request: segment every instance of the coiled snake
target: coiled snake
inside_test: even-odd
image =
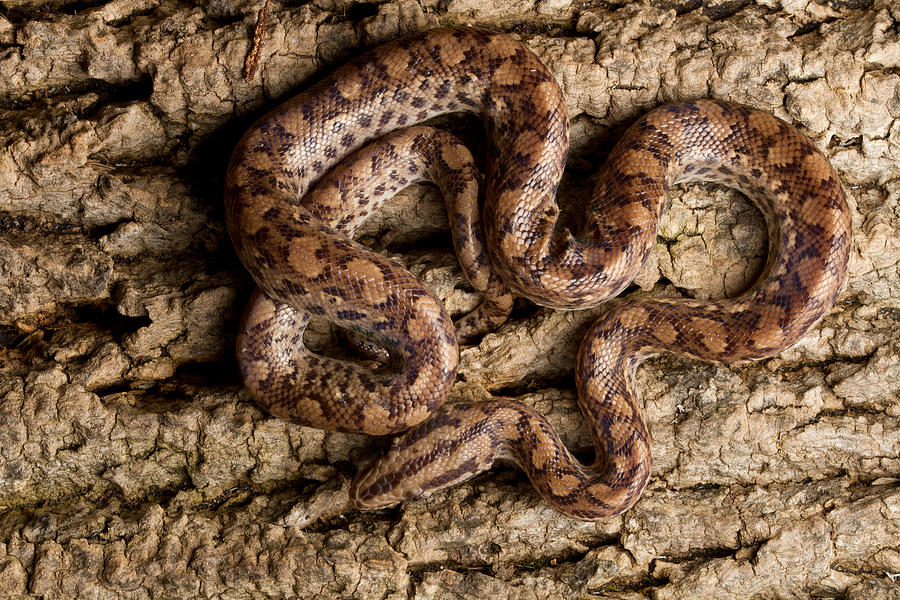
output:
[[[561,91],[548,69],[526,47],[502,34],[464,27],[439,29],[385,44],[353,60],[261,119],[244,135],[233,154],[226,178],[226,221],[239,256],[259,286],[245,314],[238,340],[238,355],[246,388],[268,411],[314,427],[385,435],[414,427],[352,482],[351,497],[359,508],[380,508],[465,480],[489,468],[498,455],[515,459],[549,505],[577,519],[601,519],[632,507],[646,486],[651,467],[649,438],[634,392],[634,370],[647,355],[664,351],[711,361],[746,361],[771,356],[795,343],[829,311],[845,279],[851,239],[850,214],[840,181],[824,156],[798,130],[769,114],[739,105],[707,99],[656,108],[634,124],[618,143],[598,177],[580,232],[559,228],[555,195],[568,151],[567,116]],[[454,325],[438,299],[410,273],[350,239],[360,221],[402,187],[420,179],[434,180],[446,197],[458,255],[466,275],[485,301],[456,325],[466,340],[500,324],[508,316],[514,294],[546,306],[570,309],[592,307],[627,287],[650,251],[668,188],[677,182],[698,180],[728,183],[746,193],[763,211],[769,227],[770,260],[758,282],[739,298],[711,301],[644,297],[626,301],[592,326],[579,351],[575,371],[580,405],[593,434],[598,459],[590,467],[576,461],[541,414],[521,402],[502,400],[440,407],[454,380],[459,356]],[[385,348],[390,356],[387,367],[377,369],[312,353],[302,343],[309,316],[318,315]],[[474,112],[485,122],[488,144],[483,206],[478,206],[478,173],[467,150],[453,136],[425,127],[406,128],[436,115],[457,111]]]

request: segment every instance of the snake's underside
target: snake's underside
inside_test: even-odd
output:
[[[797,342],[831,307],[845,279],[851,239],[850,214],[841,184],[825,157],[797,130],[766,112],[715,100],[685,102],[652,110],[627,131],[600,172],[579,232],[560,228],[555,194],[568,150],[567,119],[562,93],[547,68],[526,47],[504,35],[472,28],[447,28],[391,42],[357,58],[260,120],[245,134],[234,153],[227,173],[226,208],[229,230],[240,257],[259,285],[243,320],[237,349],[245,383],[256,400],[271,412],[316,427],[381,435],[411,429],[355,479],[350,494],[359,508],[379,508],[465,480],[489,468],[496,457],[514,458],[550,505],[577,519],[599,519],[617,514],[635,504],[652,470],[649,437],[638,406],[633,382],[636,366],[650,353],[671,352],[710,361],[747,361],[771,356]],[[420,179],[435,182],[446,199],[457,252],[467,278],[484,299],[477,309],[457,322],[460,339],[469,339],[504,322],[515,294],[547,306],[571,309],[592,307],[627,287],[650,251],[669,186],[684,181],[716,181],[738,187],[764,212],[769,228],[769,260],[758,282],[740,297],[715,301],[640,297],[622,303],[592,326],[578,353],[576,372],[579,403],[592,432],[598,459],[590,466],[577,462],[542,415],[521,402],[502,400],[440,407],[455,379],[458,357],[455,327],[438,299],[410,273],[350,239],[362,219],[400,189]],[[302,340],[309,317],[319,315],[388,351],[380,369],[309,352]],[[484,186],[466,148],[449,134],[414,125],[438,114],[461,111],[476,113],[485,123],[488,145]]]

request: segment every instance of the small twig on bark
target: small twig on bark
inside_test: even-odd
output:
[[[258,11],[257,20],[254,30],[252,44],[245,60],[243,74],[245,81],[250,82],[253,78],[258,68],[261,54],[262,46],[264,41],[270,0],[265,0],[263,7]]]

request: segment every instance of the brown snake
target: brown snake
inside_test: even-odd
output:
[[[472,28],[447,28],[391,42],[362,55],[261,119],[243,136],[232,157],[225,186],[228,227],[239,256],[260,287],[246,311],[237,345],[245,386],[268,411],[317,428],[385,434],[413,428],[352,482],[351,497],[359,508],[381,508],[467,479],[489,468],[496,457],[514,458],[549,505],[577,519],[601,519],[632,507],[644,489],[651,469],[649,437],[634,392],[634,370],[647,355],[663,351],[710,361],[746,361],[772,356],[795,343],[829,311],[846,277],[851,238],[849,209],[838,177],[821,152],[799,131],[768,113],[721,101],[701,100],[657,108],[636,122],[618,143],[598,177],[580,232],[559,228],[555,195],[568,151],[567,117],[562,93],[548,69],[526,47],[502,34]],[[669,186],[684,181],[717,181],[738,187],[764,212],[769,230],[769,261],[757,284],[738,298],[713,301],[641,297],[625,302],[595,323],[581,345],[575,370],[580,405],[592,432],[598,459],[589,467],[574,459],[542,414],[521,402],[503,400],[439,407],[456,379],[458,352],[453,323],[437,298],[409,272],[350,239],[362,218],[409,183],[423,179],[435,182],[446,198],[457,251],[465,273],[485,301],[457,324],[466,340],[499,325],[509,314],[512,295],[521,295],[541,305],[571,309],[591,307],[626,288],[651,250]],[[385,348],[391,358],[380,370],[310,352],[302,342],[309,316],[318,315]],[[485,122],[489,146],[482,208],[478,204],[478,174],[466,149],[453,136],[425,127],[403,129],[436,115],[457,111],[474,112]]]

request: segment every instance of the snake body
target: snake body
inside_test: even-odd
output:
[[[746,361],[772,356],[795,343],[828,312],[845,280],[851,241],[850,214],[840,180],[821,152],[796,129],[767,113],[722,101],[700,100],[657,108],[638,120],[617,144],[600,173],[579,232],[559,227],[555,195],[568,151],[567,117],[562,93],[548,69],[523,45],[500,33],[462,27],[439,29],[388,43],[360,56],[261,119],[243,136],[232,157],[226,179],[226,217],[238,255],[259,286],[246,312],[237,344],[244,382],[256,401],[273,413],[316,427],[381,435],[411,429],[354,479],[350,495],[358,508],[380,508],[465,480],[489,468],[497,456],[515,459],[550,506],[578,519],[599,519],[620,513],[638,501],[651,472],[650,440],[637,403],[633,372],[645,357],[662,351],[710,361]],[[457,251],[465,273],[485,301],[457,324],[465,339],[498,325],[508,316],[513,294],[546,306],[570,309],[592,307],[627,287],[650,251],[669,186],[685,181],[715,181],[738,187],[764,212],[769,230],[769,260],[757,284],[738,298],[711,301],[643,297],[630,299],[609,312],[590,329],[579,350],[575,372],[580,406],[593,434],[597,457],[591,466],[574,459],[542,414],[519,401],[501,400],[439,407],[454,381],[458,355],[453,323],[437,298],[407,271],[350,239],[360,220],[406,184],[423,179],[435,182],[446,198]],[[312,353],[302,343],[304,328],[311,315],[321,316],[388,350],[387,364],[377,369]],[[485,124],[488,143],[482,207],[478,208],[478,176],[468,152],[454,137],[423,127],[404,129],[441,113],[474,112]]]

